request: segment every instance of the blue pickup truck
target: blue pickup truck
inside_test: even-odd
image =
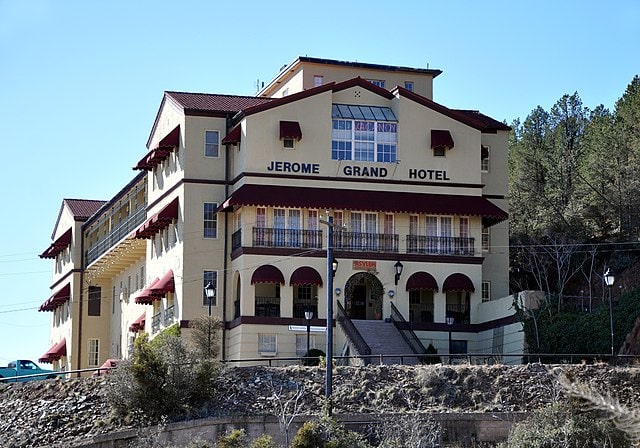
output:
[[[6,367],[0,367],[0,382],[24,382],[28,381],[55,378],[58,372],[50,370],[42,369],[35,363],[29,360],[10,361]],[[24,376],[27,375],[38,375],[36,376],[32,376],[20,378],[14,378]]]

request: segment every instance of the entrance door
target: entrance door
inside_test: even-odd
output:
[[[366,319],[366,304],[367,288],[365,284],[359,284],[354,286],[352,294],[350,300],[350,305],[349,309],[348,314],[351,319]]]

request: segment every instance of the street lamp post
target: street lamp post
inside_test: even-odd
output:
[[[452,326],[454,323],[455,319],[451,316],[447,316],[446,319],[446,323],[449,329],[448,347],[449,363],[451,363],[451,357],[452,337]]]
[[[212,302],[215,297],[216,293],[216,288],[211,281],[204,287],[205,294],[208,300],[208,314],[209,318],[211,317],[212,309]],[[208,342],[207,348],[208,352],[208,356],[211,357],[211,326],[212,324],[211,319],[209,319],[207,323],[208,334],[208,338],[207,342]]]
[[[305,312],[305,316],[307,331],[307,335],[306,348],[307,346],[306,352],[306,356],[309,356],[310,346],[310,322],[313,317],[313,311],[311,310],[306,310]]]
[[[610,322],[611,342],[611,356],[612,362],[615,362],[614,356],[614,332],[613,328],[612,305],[612,294],[611,290],[615,280],[615,278],[613,273],[608,267],[606,271],[603,275],[603,278],[608,290]]]

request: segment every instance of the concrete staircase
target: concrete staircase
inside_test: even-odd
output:
[[[393,323],[382,320],[352,320],[353,324],[371,349],[371,364],[379,363],[381,360],[375,358],[375,355],[384,355],[382,363],[389,364],[398,364],[413,365],[418,364],[418,358],[410,356],[388,356],[391,355],[411,355],[413,352]]]

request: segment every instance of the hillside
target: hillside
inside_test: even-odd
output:
[[[440,365],[413,367],[397,366],[339,367],[335,369],[333,386],[334,414],[385,413],[420,411],[437,413],[452,412],[487,412],[528,411],[562,398],[563,394],[547,368],[538,364],[520,366],[446,366]],[[132,426],[111,416],[104,392],[109,383],[108,377],[66,380],[60,379],[29,383],[0,385],[0,441],[2,447],[76,446],[85,437],[114,431]],[[300,408],[318,415],[321,411],[325,388],[325,369],[298,366],[278,368],[229,368],[220,381],[218,397],[201,416],[263,415],[274,413],[274,395],[284,397],[303,386],[304,392]],[[566,372],[568,376],[618,398],[624,404],[631,405],[640,402],[640,367],[615,368],[600,365],[556,366]]]

